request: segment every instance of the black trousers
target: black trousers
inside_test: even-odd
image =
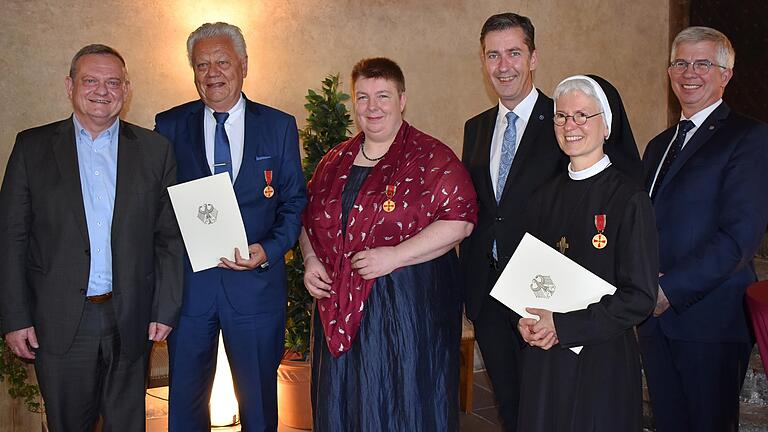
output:
[[[80,324],[72,346],[65,354],[59,355],[46,352],[43,345],[36,353],[35,368],[45,405],[50,432],[90,432],[101,416],[104,432],[129,432],[145,430],[145,381],[149,343],[145,352],[136,359],[128,359],[121,354],[119,337],[112,299],[100,304],[86,302]]]
[[[499,415],[504,431],[512,432],[517,430],[518,408],[520,396],[520,377],[522,364],[521,351],[524,344],[517,329],[517,325],[520,316],[493,298],[488,295],[477,317],[473,322],[475,334],[496,399]]]

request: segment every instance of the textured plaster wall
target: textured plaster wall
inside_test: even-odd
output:
[[[509,10],[529,16],[535,24],[539,66],[534,82],[548,95],[559,80],[574,73],[598,73],[610,79],[621,91],[640,147],[665,126],[667,82],[668,1],[582,0],[370,0],[363,2],[348,0],[248,0],[209,2],[186,0],[3,0],[0,18],[0,94],[5,95],[4,109],[0,111],[0,170],[2,174],[17,131],[69,116],[71,112],[63,84],[72,55],[85,44],[98,42],[113,46],[125,56],[134,91],[124,118],[151,129],[155,113],[197,97],[185,53],[186,36],[203,22],[223,20],[239,25],[245,33],[249,54],[249,72],[243,89],[250,98],[294,114],[302,127],[306,114],[303,107],[306,89],[318,85],[327,74],[341,72],[347,92],[350,69],[361,57],[390,56],[404,68],[408,97],[406,120],[444,141],[460,154],[464,120],[496,103],[486,82],[480,60],[479,31],[487,16]]]

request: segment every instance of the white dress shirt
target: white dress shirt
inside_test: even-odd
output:
[[[718,101],[696,113],[689,119],[686,119],[684,115],[681,113],[680,121],[685,120],[693,121],[694,127],[687,132],[681,151],[690,140],[698,129],[715,109],[723,102],[721,98]],[[653,182],[650,189],[649,195],[651,195],[656,185],[656,181],[660,170],[673,142],[677,136],[677,131],[670,141],[659,163],[655,173]]]
[[[489,163],[490,173],[494,192],[497,187],[498,175],[504,134],[507,127],[507,122],[506,115],[510,110],[499,100],[499,108],[490,149],[490,159]],[[523,135],[538,97],[538,92],[534,86],[528,95],[512,110],[518,117],[515,123],[516,127],[516,136],[515,155],[517,152]]]
[[[227,134],[230,146],[232,166],[233,183],[237,176],[242,163],[244,144],[244,127],[245,100],[241,93],[240,100],[228,111],[229,116],[225,122],[225,130]],[[206,156],[211,172],[214,173],[214,149],[216,121],[213,115],[213,110],[206,105],[204,117],[204,134]]]

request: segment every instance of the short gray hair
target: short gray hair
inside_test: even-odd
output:
[[[223,22],[217,22],[215,23],[206,23],[202,25],[190,34],[187,40],[187,52],[190,65],[194,68],[193,59],[193,50],[196,43],[203,39],[219,37],[226,37],[231,40],[236,53],[243,59],[247,58],[247,51],[244,37],[240,28],[234,25]]]
[[[729,39],[721,32],[712,28],[699,26],[693,26],[682,30],[674,39],[671,49],[670,62],[676,60],[677,48],[681,43],[714,42],[716,47],[716,62],[720,65],[732,69],[735,62],[735,52]]]
[[[83,47],[72,57],[69,74],[70,78],[75,79],[77,72],[77,61],[84,56],[93,54],[98,55],[111,55],[117,58],[121,63],[125,71],[126,67],[126,64],[124,59],[118,51],[109,46],[101,44],[91,44]]]

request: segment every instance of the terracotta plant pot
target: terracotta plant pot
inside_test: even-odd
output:
[[[284,425],[295,429],[312,430],[312,416],[310,392],[311,370],[311,363],[307,361],[299,361],[283,360],[278,369],[277,391],[278,395],[278,411],[279,421]]]

